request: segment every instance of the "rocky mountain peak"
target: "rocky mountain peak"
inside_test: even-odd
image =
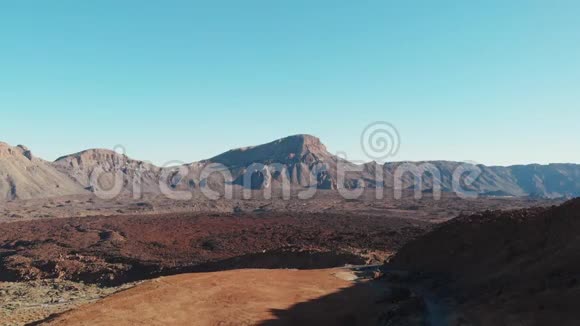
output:
[[[317,161],[323,161],[331,157],[326,148],[318,138],[310,135],[300,134],[279,139],[272,142],[257,146],[234,149],[214,157],[209,160],[209,161],[223,164],[227,166],[247,166],[253,163],[269,164],[272,163],[295,163],[300,162],[311,163]]]
[[[68,177],[58,171],[47,162],[41,159],[35,158],[27,147],[22,145],[12,146],[4,142],[0,142],[0,201],[7,200],[21,199],[44,198],[84,193],[84,189]]]
[[[26,146],[22,145],[18,145],[14,147],[4,142],[0,142],[0,158],[5,158],[9,157],[16,158],[22,158],[23,156],[27,159],[30,160],[34,159],[31,152]]]
[[[55,162],[66,160],[75,159],[79,159],[85,161],[93,160],[97,160],[105,158],[117,157],[121,158],[121,157],[125,156],[112,150],[104,149],[89,149],[80,152],[60,157]]]
[[[58,158],[54,163],[57,166],[81,167],[90,168],[98,166],[120,166],[133,161],[126,156],[115,151],[106,149],[91,149]]]
[[[320,141],[320,139],[314,136],[306,134],[299,134],[283,138],[278,141],[278,145],[286,149],[290,152],[298,153],[303,155],[309,153],[324,155],[328,154],[326,146]]]

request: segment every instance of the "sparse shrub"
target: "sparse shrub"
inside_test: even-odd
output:
[[[205,239],[201,244],[201,246],[204,250],[213,251],[219,249],[219,243],[214,239]]]

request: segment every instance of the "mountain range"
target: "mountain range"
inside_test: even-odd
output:
[[[161,193],[160,183],[172,189],[194,189],[208,186],[213,189],[229,183],[242,188],[258,189],[279,187],[285,183],[296,189],[316,186],[321,189],[354,188],[418,189],[422,192],[432,192],[439,183],[442,191],[453,191],[454,174],[459,167],[465,167],[465,163],[446,161],[405,162],[392,162],[381,164],[374,162],[358,165],[331,154],[318,138],[308,135],[294,135],[262,145],[231,150],[206,160],[171,168],[159,167],[144,161],[136,160],[111,150],[91,149],[61,157],[52,163],[35,157],[29,149],[21,145],[13,147],[0,141],[0,201],[19,199],[44,198],[97,192],[101,189],[109,189],[117,184],[122,192],[132,193],[136,189],[143,193]],[[481,195],[555,198],[580,196],[580,164],[568,164],[490,166],[467,164],[469,168],[477,169],[481,173],[474,179],[462,184],[463,188]],[[399,173],[400,168],[416,166],[421,174],[416,176],[411,173]],[[219,173],[208,174],[207,170],[223,172],[225,166],[232,178],[228,181]],[[122,182],[115,183],[116,178],[122,178]],[[342,174],[344,166],[348,172]]]

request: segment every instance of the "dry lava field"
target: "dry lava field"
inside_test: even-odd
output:
[[[185,214],[68,218],[4,224],[0,231],[0,281],[19,281],[50,278],[63,279],[108,285],[116,285],[157,276],[196,271],[211,271],[246,267],[265,268],[322,268],[370,262],[379,263],[409,240],[425,232],[430,227],[430,223],[399,218],[367,217],[352,216],[348,214],[223,214],[203,215]]]
[[[326,282],[327,278],[315,270],[352,265],[381,264],[411,241],[420,237],[440,224],[460,214],[469,215],[485,209],[510,209],[549,205],[555,201],[488,197],[475,200],[462,200],[448,195],[436,202],[432,198],[377,201],[370,196],[348,201],[326,192],[311,201],[280,201],[274,200],[177,202],[173,204],[155,197],[147,197],[137,200],[104,201],[80,196],[2,203],[0,209],[0,234],[0,289],[3,299],[0,303],[0,325],[25,325],[101,299],[144,280],[177,274],[213,272],[246,268],[263,269],[288,269],[311,270],[318,277],[312,281]],[[341,291],[340,287],[314,290],[334,298],[332,291]],[[424,309],[411,297],[409,309]],[[277,302],[282,308],[292,303],[284,298]],[[238,280],[244,282],[255,276],[247,275]],[[290,286],[286,294],[293,296]],[[198,274],[188,274],[192,280]],[[298,303],[298,314],[303,310]],[[230,283],[235,284],[235,276]]]

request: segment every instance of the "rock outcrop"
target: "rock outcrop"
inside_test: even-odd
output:
[[[159,182],[161,175],[161,168],[155,166],[146,162],[132,159],[124,155],[111,150],[101,149],[92,149],[81,152],[65,156],[58,159],[52,165],[61,172],[68,175],[84,188],[93,192],[102,191],[109,191],[119,188],[123,192],[159,193]]]
[[[0,201],[4,200],[44,198],[77,194],[86,192],[81,186],[64,174],[55,169],[51,164],[41,159],[34,157],[31,151],[24,146],[20,145],[13,147],[5,143],[0,143]]]

